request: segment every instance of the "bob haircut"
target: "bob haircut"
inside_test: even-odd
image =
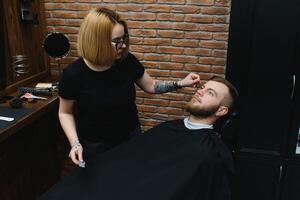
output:
[[[97,7],[91,10],[84,19],[80,26],[77,45],[78,45],[78,51],[79,55],[87,60],[93,64],[100,66],[108,66],[112,65],[116,58],[116,50],[112,43],[112,30],[115,24],[122,24],[124,28],[125,34],[128,34],[128,30],[126,22],[120,18],[120,16],[115,12],[106,8]],[[127,49],[126,49],[124,54],[127,54],[129,46],[129,40],[126,44]]]

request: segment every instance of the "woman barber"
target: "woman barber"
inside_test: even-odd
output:
[[[164,93],[176,90],[177,88],[196,85],[200,80],[199,76],[192,73],[183,79],[177,82],[165,81],[160,81],[152,79],[141,64],[134,55],[128,52],[129,46],[129,38],[127,26],[125,21],[121,19],[119,15],[113,11],[105,8],[97,8],[91,10],[84,19],[80,27],[78,39],[78,49],[80,58],[75,61],[65,68],[59,82],[59,94],[60,98],[59,109],[59,120],[71,146],[69,156],[75,164],[79,164],[83,160],[90,162],[93,154],[104,151],[131,138],[133,136],[141,132],[138,117],[138,113],[135,102],[135,83],[144,91],[148,93]]]

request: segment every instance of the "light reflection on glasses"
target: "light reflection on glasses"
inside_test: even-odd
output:
[[[120,49],[123,45],[123,44],[127,44],[129,40],[129,34],[125,34],[120,38],[112,39],[112,44],[115,45],[116,50]]]

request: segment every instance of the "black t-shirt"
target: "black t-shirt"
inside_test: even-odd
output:
[[[136,92],[134,84],[136,79],[141,78],[144,73],[144,67],[130,52],[126,58],[115,62],[112,67],[105,71],[98,72],[92,70],[87,66],[82,58],[77,59],[77,60],[64,69],[59,84],[59,94],[62,98],[70,100],[75,100],[76,110],[75,110],[77,130],[79,138],[93,142],[119,142],[126,138],[138,125],[138,116],[135,101]]]

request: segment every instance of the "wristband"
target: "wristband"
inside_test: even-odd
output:
[[[74,148],[76,150],[80,148],[82,148],[82,146],[79,141],[78,139],[76,140],[75,141],[73,145],[71,145],[72,150]]]

